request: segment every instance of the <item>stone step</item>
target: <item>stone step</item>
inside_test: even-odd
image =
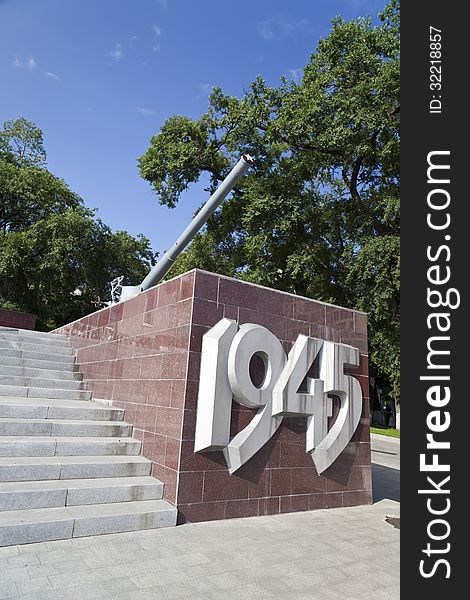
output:
[[[25,398],[19,398],[4,396],[0,396],[0,418],[29,419],[59,419],[103,421],[122,421],[124,417],[124,412],[122,409],[111,407],[90,401],[57,399]]]
[[[60,348],[71,348],[68,339],[64,337],[40,336],[32,334],[18,333],[7,332],[0,330],[0,345],[3,341],[41,345],[44,347],[50,347],[52,346]]]
[[[162,499],[118,503],[56,508],[44,508],[31,510],[7,511],[0,513],[0,546],[12,545],[88,536],[93,535],[150,529],[175,525],[177,512],[176,508]]]
[[[162,499],[163,485],[159,480],[149,476],[141,477],[122,477],[110,478],[33,481],[0,483],[0,511],[17,510],[71,506]]]
[[[104,455],[139,455],[142,442],[134,438],[126,437],[121,438],[105,437],[82,437],[76,438],[72,437],[24,436],[0,436],[0,457],[22,457],[67,456]]]
[[[42,377],[26,377],[25,385],[28,387],[51,388],[56,389],[60,389],[81,390],[85,389],[85,383],[80,379],[58,379]]]
[[[73,350],[67,342],[63,345],[58,346],[56,345],[45,344],[41,342],[37,343],[20,340],[15,341],[5,340],[0,338],[0,349],[13,349],[32,352],[45,352],[52,355],[64,355],[73,356]]]
[[[48,399],[59,398],[74,400],[91,400],[91,392],[86,390],[81,390],[59,389],[49,388],[31,387],[8,385],[0,384],[0,396],[10,396],[25,397],[44,398]]]
[[[53,353],[42,351],[35,351],[16,349],[0,347],[0,362],[2,362],[2,358],[8,358],[29,359],[37,361],[48,361],[61,364],[61,363],[72,364],[75,362],[74,356],[70,354]]]
[[[5,418],[0,418],[0,436],[34,436],[67,437],[130,437],[132,434],[132,425],[124,422],[106,421],[47,419]]]
[[[141,441],[132,437],[132,425],[123,421],[125,411],[91,401],[91,392],[86,389],[67,338],[0,329],[0,546],[153,528],[176,525],[177,510],[162,499],[163,484],[150,476],[153,463],[140,455]]]
[[[67,340],[68,338],[62,334],[49,332],[45,332],[34,330],[0,326],[0,332],[7,333],[15,333],[19,335],[33,336],[39,339],[51,339],[49,338],[65,339]]]
[[[0,457],[0,482],[10,482],[47,480],[105,478],[148,476],[151,472],[152,462],[140,455],[130,456],[63,456],[33,457]]]
[[[81,375],[77,364],[71,361],[65,362],[61,362],[39,359],[31,359],[19,357],[8,357],[0,355],[0,366],[3,368],[14,367],[27,368],[31,368],[35,370],[52,370],[56,372],[64,374],[67,373],[75,373]]]
[[[82,374],[77,371],[73,371],[55,370],[43,368],[33,368],[21,365],[17,365],[5,366],[0,363],[0,377],[4,376],[25,377],[60,380],[61,381],[65,380],[82,381]]]
[[[35,387],[46,388],[80,390],[83,386],[82,380],[74,380],[66,379],[62,380],[41,378],[7,375],[0,375],[0,385],[20,386],[27,387]]]

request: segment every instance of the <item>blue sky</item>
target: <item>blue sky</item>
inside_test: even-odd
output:
[[[210,87],[217,84],[227,93],[239,96],[259,73],[275,86],[282,75],[297,78],[319,39],[328,34],[331,18],[338,14],[348,19],[367,14],[374,16],[383,8],[386,0],[258,0],[247,3],[203,0],[0,0],[0,122],[23,115],[40,126],[44,133],[49,169],[62,178],[83,198],[87,206],[99,209],[98,215],[114,229],[125,229],[134,235],[141,232],[150,238],[153,248],[160,252],[170,246],[191,218],[193,212],[207,197],[200,184],[188,191],[174,210],[159,205],[148,184],[139,177],[136,158],[145,152],[151,138],[170,115],[181,114],[196,118],[205,111]]]

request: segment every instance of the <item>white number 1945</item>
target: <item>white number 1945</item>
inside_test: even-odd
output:
[[[348,444],[359,423],[362,411],[362,393],[359,383],[354,377],[344,374],[344,365],[359,366],[359,350],[350,346],[299,335],[288,355],[275,335],[263,326],[254,324],[237,325],[234,321],[224,318],[203,336],[195,441],[195,452],[223,450],[230,474],[234,472],[250,459],[274,434],[285,416],[307,417],[306,451],[310,453],[319,474],[332,464]],[[230,429],[232,398],[243,406],[257,410],[251,422],[230,440]],[[250,362],[255,354],[264,362],[264,379],[258,386],[254,383],[250,375]],[[332,416],[332,394],[340,398],[339,414],[328,432],[328,417]],[[314,362],[318,366],[319,378],[308,376]]]

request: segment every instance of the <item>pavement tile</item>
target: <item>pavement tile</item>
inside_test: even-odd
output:
[[[48,577],[53,587],[57,589],[66,588],[71,588],[88,584],[94,582],[98,584],[106,578],[108,574],[106,569],[98,569],[94,570],[85,571],[78,573],[68,573],[57,575],[52,575]]]
[[[51,590],[52,586],[48,578],[49,577],[40,577],[33,579],[25,579],[22,581],[17,581],[16,586],[18,591],[18,595],[27,595],[31,593],[43,592]]]
[[[0,587],[0,599],[14,598],[18,598],[18,593],[17,588],[15,582],[10,582],[6,581],[1,583],[3,584]]]
[[[61,573],[58,566],[52,563],[42,564],[29,566],[25,569],[27,574],[31,579],[35,579],[41,577],[46,577],[50,575],[57,575]],[[22,569],[24,579],[25,570]]]
[[[220,590],[212,592],[209,597],[212,599],[225,600],[276,600],[280,597],[277,594],[270,591],[259,584],[253,583],[250,584],[238,585],[234,587],[221,591]]]
[[[21,581],[29,578],[29,574],[25,570],[23,567],[17,567],[15,568],[0,568],[0,585],[3,585],[4,582],[8,582]]]
[[[42,564],[58,563],[59,562],[69,561],[71,557],[70,551],[68,551],[62,548],[54,549],[54,546],[49,546],[47,550],[43,552],[40,552],[38,556],[40,557],[39,562]],[[47,544],[55,544],[55,542],[50,542]]]
[[[11,556],[6,559],[8,567],[12,568],[19,567],[26,567],[39,564],[40,563],[39,558],[37,554],[23,555],[18,554],[18,555]]]
[[[2,561],[8,557],[17,555],[21,552],[20,551],[18,546],[6,546],[8,547],[4,547],[0,548],[0,566]]]
[[[79,598],[74,592],[65,590],[59,590],[61,591],[49,589],[45,590],[37,591],[24,594],[13,600],[84,600],[83,598]]]
[[[360,600],[400,600],[400,592],[399,585],[393,585],[378,589],[371,590],[365,594],[360,596]]]

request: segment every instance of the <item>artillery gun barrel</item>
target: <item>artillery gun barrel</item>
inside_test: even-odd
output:
[[[169,250],[164,252],[162,257],[138,286],[122,286],[121,300],[130,298],[158,284],[163,278],[173,265],[176,259],[207,221],[253,163],[253,159],[248,154],[244,154],[198,213]]]

